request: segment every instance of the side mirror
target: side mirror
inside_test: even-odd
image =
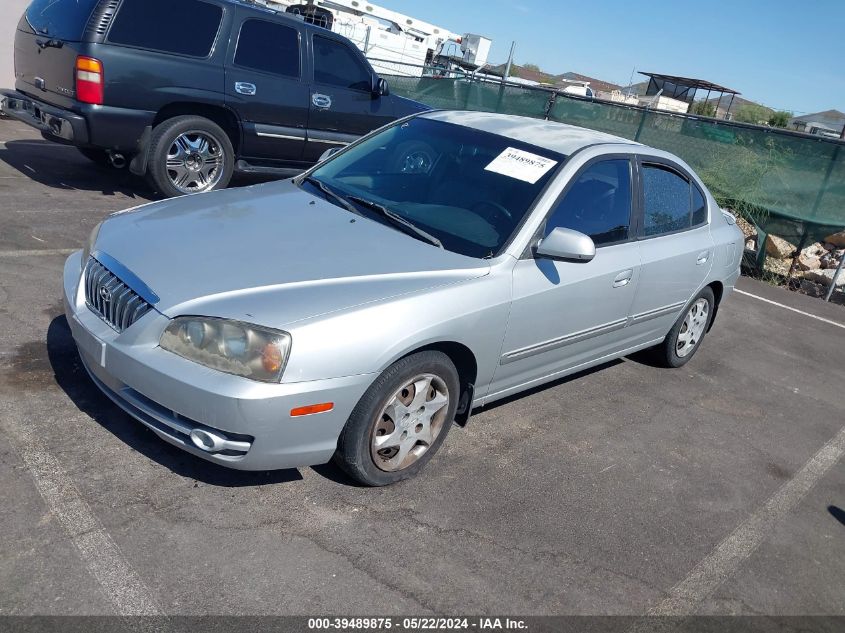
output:
[[[326,150],[320,157],[318,162],[322,162],[328,159],[335,154],[343,149],[339,147],[333,147]]]
[[[374,97],[388,96],[390,93],[389,86],[386,80],[375,75],[374,79],[372,92]]]
[[[569,229],[558,227],[539,243],[535,250],[536,256],[557,260],[564,260],[588,262],[595,258],[596,249],[593,241],[588,235]]]

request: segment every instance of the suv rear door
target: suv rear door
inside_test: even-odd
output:
[[[346,145],[361,136],[395,119],[392,99],[373,95],[374,73],[359,50],[347,41],[327,32],[323,34],[312,33],[312,65],[313,69],[308,126],[308,139],[305,151],[305,161],[315,162],[328,148]]]
[[[75,68],[77,55],[84,39],[89,21],[100,0],[33,0],[18,24],[15,40],[15,60],[16,88],[36,99],[61,107],[70,107],[75,102]]]
[[[254,11],[244,11],[233,29],[232,46],[227,58],[225,98],[227,105],[238,113],[243,123],[243,142],[240,154],[247,158],[292,162],[301,161],[305,144],[309,94],[307,82],[303,81],[302,36],[297,25],[259,16]]]

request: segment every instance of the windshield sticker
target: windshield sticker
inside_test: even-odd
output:
[[[557,161],[545,158],[538,155],[517,149],[508,147],[484,169],[529,183],[534,184],[556,165]]]

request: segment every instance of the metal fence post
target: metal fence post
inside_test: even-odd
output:
[[[825,300],[827,302],[829,302],[831,298],[836,286],[836,282],[843,268],[843,264],[845,264],[845,252],[840,258],[840,261],[835,272],[831,281],[831,284],[826,295]]]
[[[639,142],[640,137],[645,123],[646,117],[648,113],[648,109],[644,109],[642,112],[642,116],[634,140],[635,142]]]

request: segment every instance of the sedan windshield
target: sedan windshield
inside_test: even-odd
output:
[[[402,230],[397,219],[419,230],[406,232],[435,246],[477,258],[496,256],[507,243],[557,168],[566,159],[563,155],[512,139],[460,125],[424,118],[415,118],[390,128],[356,146],[312,172],[309,187],[330,191],[355,205],[364,215]]]

